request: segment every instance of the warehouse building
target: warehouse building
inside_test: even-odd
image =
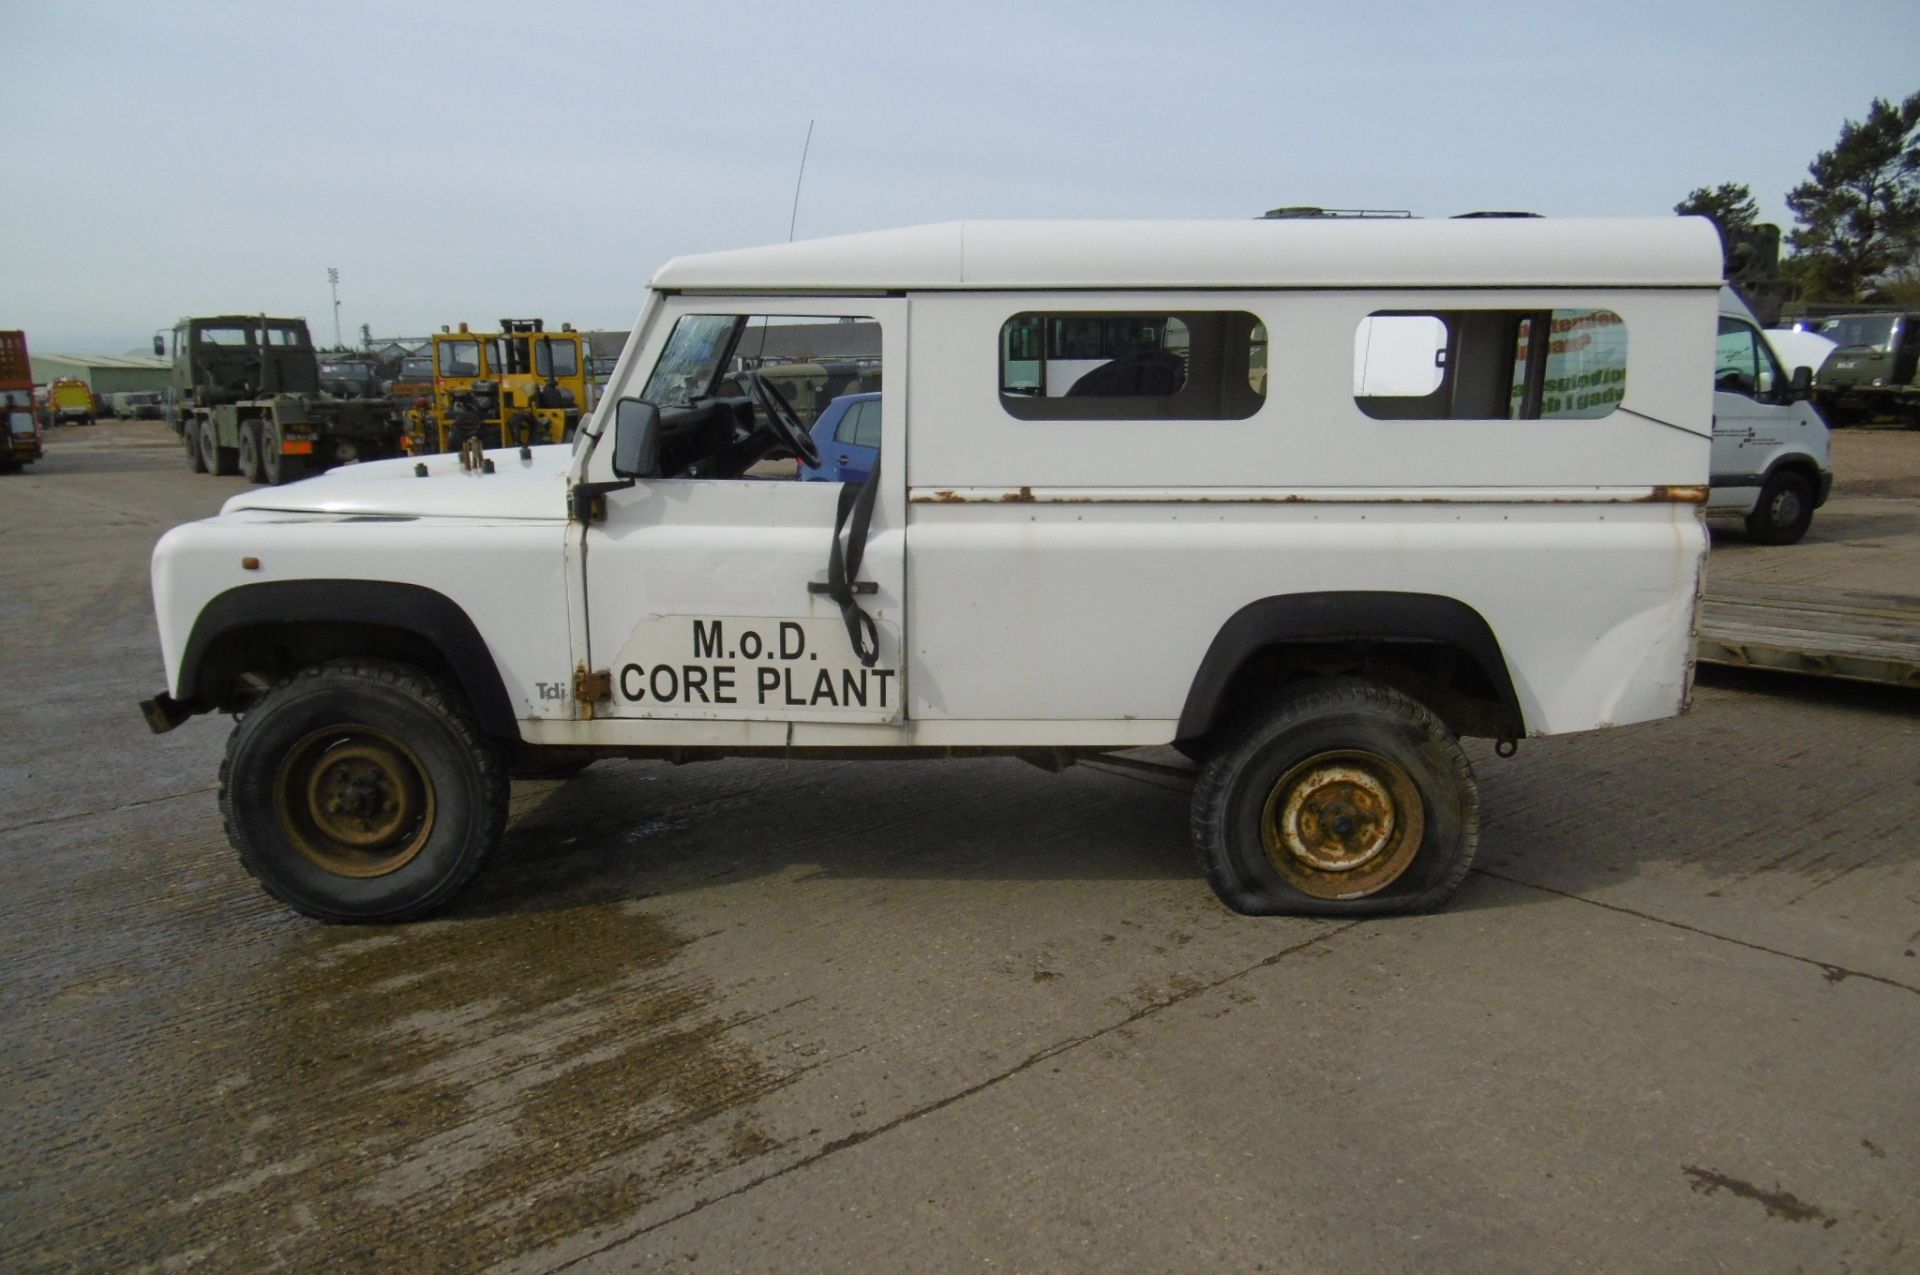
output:
[[[31,353],[30,358],[35,384],[45,384],[57,379],[78,379],[87,383],[96,396],[105,397],[122,391],[163,391],[167,388],[170,365],[166,360],[149,356],[66,355]]]

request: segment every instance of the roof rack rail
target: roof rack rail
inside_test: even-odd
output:
[[[1453,215],[1452,219],[1532,218],[1541,218],[1542,214],[1529,211],[1513,210],[1487,210],[1485,211],[1473,211]]]
[[[1394,219],[1410,219],[1414,216],[1409,210],[1331,209],[1314,206],[1283,206],[1266,211],[1259,219],[1313,219],[1318,218],[1341,219],[1381,218]]]

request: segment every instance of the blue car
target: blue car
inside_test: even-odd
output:
[[[869,476],[878,453],[881,435],[881,392],[865,392],[833,398],[809,432],[822,456],[819,467],[801,466],[797,475],[800,481],[862,482]]]

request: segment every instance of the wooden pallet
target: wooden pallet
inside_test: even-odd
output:
[[[1920,688],[1920,597],[1787,586],[1730,582],[1710,583],[1701,610],[1697,647],[1699,662]]]

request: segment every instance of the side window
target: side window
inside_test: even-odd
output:
[[[999,339],[999,388],[1002,405],[1009,415],[1021,420],[1238,420],[1254,415],[1264,401],[1266,384],[1266,336],[1258,317],[1243,311],[1200,311],[1171,313],[1089,312],[1024,312],[1005,321]]]
[[[1719,320],[1714,383],[1716,391],[1736,393],[1757,398],[1773,395],[1778,378],[1778,371],[1769,348],[1751,325],[1737,319],[1723,317]]]
[[[474,377],[480,374],[479,353],[479,342],[470,340],[441,341],[436,350],[439,375],[447,377]]]
[[[835,433],[836,441],[856,446],[878,448],[880,444],[880,401],[874,400],[854,404],[842,419]]]
[[[577,348],[573,342],[558,339],[542,340],[536,337],[536,373],[543,377],[550,375],[561,378],[572,377],[578,375]]]
[[[1596,419],[1609,415],[1625,395],[1628,334],[1617,313],[1601,309],[1574,310],[1463,310],[1432,312],[1379,311],[1361,320],[1354,337],[1353,393],[1359,409],[1374,419]]]
[[[1391,397],[1425,398],[1439,389],[1445,379],[1446,361],[1451,335],[1446,321],[1437,314],[1375,314],[1362,321],[1355,332],[1353,392],[1356,398]]]
[[[831,399],[858,380],[869,390],[881,383],[881,324],[864,314],[800,316],[713,312],[678,316],[639,395],[661,409],[661,475],[666,478],[792,478],[793,431],[808,432]],[[878,404],[868,404],[873,410],[874,446],[878,441]],[[840,431],[859,426],[850,413]]]

